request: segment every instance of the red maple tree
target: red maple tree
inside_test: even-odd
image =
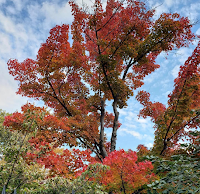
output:
[[[105,185],[106,189],[115,193],[130,193],[130,194],[137,190],[142,186],[149,183],[157,178],[153,172],[152,174],[153,167],[152,163],[149,161],[138,162],[137,159],[137,155],[135,151],[129,150],[127,152],[122,149],[121,150],[112,152],[104,159],[103,164],[104,164],[110,167],[110,169],[105,173],[104,171],[102,174],[102,179],[101,181],[103,185]]]
[[[53,109],[55,116],[49,116],[49,122],[52,126],[46,129],[50,136],[59,131],[61,135],[54,135],[54,139],[48,138],[61,144],[66,143],[69,145],[80,145],[91,150],[98,156],[100,160],[108,155],[104,145],[106,141],[104,127],[112,127],[111,145],[110,152],[116,149],[117,130],[120,125],[118,121],[119,117],[119,113],[117,108],[122,108],[127,106],[127,100],[133,95],[133,91],[143,85],[143,78],[159,67],[155,62],[158,55],[163,51],[167,52],[173,49],[188,45],[194,39],[194,35],[191,31],[192,26],[187,18],[181,17],[178,13],[172,14],[163,13],[157,20],[153,21],[154,10],[148,10],[143,2],[130,0],[122,1],[108,0],[104,10],[101,1],[95,0],[91,13],[86,12],[73,1],[69,2],[71,6],[74,19],[71,25],[56,26],[50,30],[50,35],[46,41],[39,50],[36,60],[26,59],[23,63],[16,60],[8,60],[8,66],[9,72],[19,83],[18,94],[43,101],[45,105]],[[113,111],[113,115],[106,112],[105,107],[108,100],[112,101]],[[69,38],[69,28],[72,35],[72,45],[70,45]]]

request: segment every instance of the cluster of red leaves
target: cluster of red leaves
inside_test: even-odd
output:
[[[70,129],[67,122],[66,118],[59,119],[55,116],[49,114],[45,109],[40,107],[36,107],[30,104],[25,104],[27,105],[22,106],[22,113],[16,112],[11,115],[5,117],[4,126],[11,130],[23,131],[24,135],[30,134],[32,136],[29,140],[30,145],[31,145],[30,149],[27,153],[23,153],[23,155],[28,164],[35,162],[39,163],[43,165],[50,170],[50,176],[61,175],[72,178],[84,171],[89,163],[95,160],[91,155],[91,150],[82,150],[77,149],[67,150],[69,149],[61,150],[58,154],[59,146],[67,142],[69,145],[73,146],[77,145],[76,139],[69,133]],[[42,116],[43,112],[46,114]]]
[[[81,175],[81,173],[85,171],[87,168],[88,164],[94,161],[94,159],[91,155],[91,151],[90,150],[86,150],[72,149],[71,150],[67,149],[56,149],[52,150],[51,146],[48,144],[43,142],[43,145],[41,145],[33,152],[28,152],[25,157],[26,162],[30,164],[33,162],[36,162],[42,165],[44,165],[45,168],[49,169],[49,176],[63,176],[71,179]],[[34,145],[31,146],[35,147]]]
[[[102,173],[102,179],[101,181],[108,191],[111,191],[119,193],[119,191],[124,191],[127,193],[131,193],[135,190],[141,187],[142,185],[150,183],[152,180],[156,179],[156,176],[152,173],[153,167],[152,163],[149,161],[137,162],[137,158],[138,160],[137,153],[131,150],[125,151],[123,149],[116,151],[112,152],[103,160],[103,164],[108,166],[111,168],[106,173]]]

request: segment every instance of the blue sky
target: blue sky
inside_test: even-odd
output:
[[[49,30],[56,25],[60,25],[64,23],[69,24],[71,23],[73,19],[70,7],[66,0],[36,0],[32,1],[26,0],[0,0],[0,84],[0,108],[9,112],[20,111],[20,107],[28,101],[33,103],[33,100],[14,94],[17,90],[17,83],[8,72],[6,63],[11,58],[15,58],[21,61],[27,58],[31,58],[35,59],[38,50],[41,44],[45,41],[49,34]],[[179,66],[184,64],[184,62],[191,54],[197,42],[197,41],[188,48],[182,48],[178,50],[170,52],[169,54],[163,53],[158,57],[157,62],[161,67],[156,71],[145,78],[145,85],[141,89],[148,91],[151,95],[151,100],[161,102],[165,104],[167,103],[167,96],[173,88],[173,81],[178,75]],[[148,119],[138,118],[139,111],[142,107],[135,99],[133,96],[128,102],[128,108],[120,110],[120,121],[122,125],[118,131],[117,144],[117,148],[131,149],[135,150],[138,144],[143,144],[149,147],[153,145],[154,131],[152,122]],[[183,16],[188,16],[192,23],[199,21],[192,29],[195,34],[200,34],[200,2],[193,0],[143,0],[150,8],[156,7],[155,19],[158,18],[161,13],[166,12],[174,13],[175,12],[179,13]],[[93,0],[83,0],[87,4],[91,5]],[[108,139],[110,137],[111,131],[107,130]],[[76,1],[81,5],[82,4],[82,0]],[[35,105],[40,105],[40,102],[35,102]],[[111,111],[111,106],[107,109]]]

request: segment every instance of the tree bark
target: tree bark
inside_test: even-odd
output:
[[[113,125],[113,129],[111,139],[111,150],[109,151],[113,152],[116,148],[116,144],[117,134],[118,124],[119,112],[117,110],[117,99],[114,99],[113,105],[112,105],[113,107],[114,117],[115,115]]]
[[[103,158],[107,157],[107,153],[104,145],[104,127],[105,111],[105,102],[102,98],[101,103],[101,110],[100,125],[100,141],[99,143],[100,153]]]

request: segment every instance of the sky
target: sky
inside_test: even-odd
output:
[[[36,106],[41,104],[41,103],[16,94],[18,84],[8,72],[7,65],[7,61],[10,59],[17,59],[21,62],[27,58],[35,59],[39,48],[49,35],[49,30],[56,25],[69,24],[73,21],[73,17],[71,13],[71,9],[67,0],[36,0],[32,1],[28,0],[0,0],[0,84],[0,108],[11,113],[16,111],[20,111],[22,105],[28,102],[34,102]],[[139,90],[147,90],[151,95],[151,100],[167,104],[168,95],[173,89],[173,80],[177,77],[180,65],[183,65],[185,61],[191,54],[197,43],[195,40],[194,44],[187,48],[183,48],[171,52],[167,54],[163,53],[158,57],[157,62],[161,67],[153,73],[145,78],[145,85]],[[150,119],[137,118],[139,111],[142,107],[135,99],[135,95],[129,99],[127,108],[119,110],[120,114],[119,122],[123,124],[118,131],[117,142],[117,148],[130,149],[135,150],[139,144],[143,144],[148,147],[152,147],[154,138],[154,131],[153,124]],[[200,2],[196,0],[143,0],[149,8],[156,8],[156,12],[154,18],[158,18],[161,13],[172,13],[176,12],[183,16],[187,17],[195,24],[192,30],[195,34],[200,34]],[[82,3],[90,5],[92,4],[93,0],[78,0],[77,2],[81,7]],[[111,130],[106,130],[108,139],[110,138]],[[111,111],[111,106],[107,109]],[[137,94],[137,91],[133,93]]]

